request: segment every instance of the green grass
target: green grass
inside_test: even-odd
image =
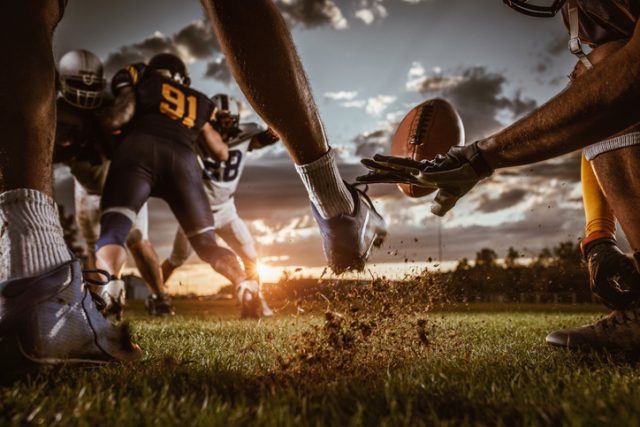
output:
[[[327,316],[321,308],[309,310],[303,315],[281,314],[274,319],[258,322],[235,320],[237,307],[231,302],[179,302],[178,311],[184,314],[168,320],[148,319],[135,304],[129,316],[135,337],[147,353],[141,362],[90,369],[58,368],[10,387],[0,388],[0,424],[81,425],[228,425],[337,425],[577,425],[640,425],[640,376],[634,364],[601,356],[569,353],[545,346],[544,335],[555,328],[586,323],[598,318],[600,309],[586,306],[572,308],[541,306],[464,306],[427,311],[416,304],[407,309],[399,300],[395,310],[387,306],[369,311],[353,305],[333,309]]]

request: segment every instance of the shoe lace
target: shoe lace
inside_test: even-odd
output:
[[[640,318],[639,309],[634,309],[632,310],[614,311],[608,316],[603,319],[599,322],[603,330],[614,329],[619,326],[625,325],[629,322],[638,320]]]
[[[104,270],[100,269],[82,269],[83,280],[87,283],[97,286],[106,286],[112,278],[111,274]],[[87,288],[90,295],[99,312],[105,309],[107,305],[103,298],[99,295],[91,290]],[[91,274],[98,274],[108,279],[106,280],[101,280],[90,277]]]
[[[380,214],[375,207],[371,199],[367,193],[369,188],[368,183],[361,183],[357,182],[352,184],[345,182],[346,186],[353,189],[363,196],[363,197],[369,206],[376,214],[380,216]],[[365,187],[362,189],[358,187]]]

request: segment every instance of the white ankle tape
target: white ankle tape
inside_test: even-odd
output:
[[[585,158],[590,161],[594,159],[601,154],[611,151],[640,144],[640,132],[632,132],[627,134],[604,140],[589,146],[584,149]]]
[[[354,203],[353,196],[342,180],[338,169],[334,151],[330,148],[327,153],[317,160],[308,164],[302,165],[296,165],[296,169],[302,180],[307,190],[311,200],[323,218],[331,218],[342,214],[351,215],[354,209]]]
[[[0,281],[16,278],[36,276],[72,259],[65,243],[56,205],[54,201],[44,193],[30,189],[18,189],[0,193]]]

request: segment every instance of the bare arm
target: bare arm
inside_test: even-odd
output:
[[[611,136],[640,121],[640,25],[637,25],[633,37],[625,46],[578,79],[566,90],[535,111],[504,130],[478,143],[478,147],[484,159],[494,168],[522,165],[552,158],[582,148]]]
[[[204,142],[204,146],[208,148],[210,152],[214,155],[216,159],[223,162],[228,160],[229,156],[229,152],[227,144],[224,143],[220,134],[207,122],[202,128],[199,138]]]
[[[98,114],[100,125],[106,130],[111,132],[120,129],[132,119],[135,113],[136,105],[134,87],[124,87],[119,92],[112,105],[101,110]]]

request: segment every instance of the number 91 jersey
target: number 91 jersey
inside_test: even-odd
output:
[[[202,161],[204,186],[212,208],[214,211],[219,209],[226,203],[232,200],[233,196],[236,191],[245,166],[247,154],[250,149],[252,138],[265,130],[254,123],[240,124],[240,133],[230,141],[225,141],[229,146],[229,159],[225,162],[221,162],[211,157],[203,147],[197,146],[197,151]]]
[[[112,89],[115,95],[125,87],[129,86],[134,88],[136,96],[136,114],[125,130],[130,133],[137,132],[157,136],[185,143],[189,145],[194,143],[200,130],[205,123],[210,120],[215,107],[212,101],[205,94],[165,77],[154,71],[145,70],[144,64],[136,64],[119,71],[112,79]]]

